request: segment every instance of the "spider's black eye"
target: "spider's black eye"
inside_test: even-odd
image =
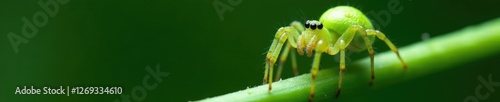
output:
[[[305,24],[305,28],[309,28],[310,25],[308,20]]]
[[[317,29],[322,29],[323,28],[323,24],[320,23],[317,27],[319,28]]]
[[[310,23],[310,28],[313,30],[317,29],[316,28],[316,26],[313,22],[311,25]]]

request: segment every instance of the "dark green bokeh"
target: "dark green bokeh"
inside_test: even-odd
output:
[[[259,85],[262,81],[265,54],[277,29],[295,20],[317,19],[327,8],[339,5],[350,5],[358,8],[365,13],[386,10],[389,0],[376,1],[352,0],[331,0],[325,1],[287,0],[278,1],[244,0],[231,11],[227,11],[223,14],[224,20],[220,20],[212,4],[215,0],[189,0],[181,1],[159,0],[142,0],[138,1],[120,0],[86,0],[82,1],[72,0],[68,4],[59,6],[59,11],[55,17],[49,17],[47,25],[39,28],[38,34],[27,43],[19,45],[19,53],[15,53],[6,35],[11,32],[21,35],[22,17],[26,16],[30,20],[34,13],[41,10],[36,0],[25,1],[11,0],[4,0],[0,5],[0,84],[0,102],[21,101],[101,101],[110,102],[120,98],[120,95],[37,95],[14,95],[15,88],[25,86],[121,86],[124,94],[130,94],[133,88],[142,85],[143,77],[148,74],[144,67],[149,66],[154,67],[159,64],[162,72],[168,72],[169,76],[164,78],[157,88],[148,91],[144,101],[191,101],[215,96]],[[405,46],[422,40],[421,35],[426,32],[432,37],[486,21],[500,16],[497,2],[485,0],[443,0],[439,1],[429,0],[396,0],[404,10],[398,14],[391,14],[389,25],[376,27],[387,34],[397,46]],[[500,70],[496,69],[499,55],[475,62],[465,63],[460,68],[456,68],[392,87],[374,90],[373,93],[363,93],[361,97],[376,101],[463,101],[468,95],[474,95],[474,91],[479,82],[476,78],[481,74],[484,78],[491,73],[494,81],[500,81]],[[298,58],[300,74],[308,72],[312,59],[302,56]],[[321,68],[338,66],[333,57],[323,57]],[[377,41],[374,45],[378,53],[389,49],[384,44]],[[368,56],[365,52],[351,54],[350,59],[354,60]],[[288,62],[282,76],[287,78],[292,76]],[[499,100],[499,93],[492,93],[488,101]],[[459,46],[463,41],[451,46]],[[227,4],[226,0],[219,1]]]

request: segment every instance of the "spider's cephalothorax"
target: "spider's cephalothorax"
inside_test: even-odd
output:
[[[371,76],[370,85],[373,84],[374,78],[374,52],[372,45],[375,37],[385,42],[393,52],[395,52],[402,64],[404,70],[407,68],[406,64],[400,56],[397,49],[390,40],[386,38],[384,34],[378,30],[374,30],[372,24],[366,16],[357,9],[349,6],[339,6],[328,9],[321,17],[319,21],[315,20],[307,20],[303,26],[300,22],[295,21],[290,24],[290,26],[282,27],[276,32],[274,39],[266,56],[266,61],[265,72],[263,82],[265,83],[269,82],[269,92],[272,88],[273,72],[274,65],[283,48],[283,45],[286,45],[280,57],[280,62],[276,80],[280,78],[283,63],[286,61],[288,55],[291,54],[292,63],[292,67],[296,76],[298,74],[295,56],[296,56],[294,48],[296,48],[298,53],[303,56],[304,51],[309,56],[314,55],[313,65],[311,69],[311,74],[312,80],[311,84],[310,97],[309,101],[312,101],[314,97],[315,81],[319,68],[319,64],[322,52],[331,55],[335,55],[340,54],[340,67],[338,87],[336,97],[338,98],[342,84],[343,74],[345,70],[345,51],[361,51],[366,49],[369,52],[371,60]]]
[[[327,50],[328,44],[332,43],[337,40],[333,39],[332,40],[332,36],[327,29],[324,29],[323,25],[321,22],[314,20],[309,20],[305,22],[304,26],[306,29],[302,33],[302,34],[297,37],[297,50],[300,55],[303,55],[304,51],[303,52],[304,48],[308,56],[312,56],[313,49],[319,52],[326,52]]]

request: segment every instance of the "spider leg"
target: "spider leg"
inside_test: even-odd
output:
[[[338,87],[336,97],[338,98],[340,94],[343,80],[343,75],[345,71],[345,50],[353,39],[356,34],[361,34],[361,36],[365,43],[367,49],[370,54],[371,64],[372,74],[372,78],[374,78],[373,72],[374,66],[374,53],[373,49],[371,45],[371,42],[363,27],[359,25],[352,25],[342,34],[334,45],[330,47],[327,53],[331,54],[329,55],[334,55],[340,52],[340,66]]]
[[[298,76],[299,74],[297,67],[296,52],[296,50],[291,50],[292,52],[291,53],[292,67],[294,75],[294,76]]]
[[[275,80],[279,80],[282,72],[284,62],[286,61],[289,53],[290,49],[292,49],[291,45],[289,44],[287,44],[282,54],[281,55],[279,64],[277,73],[275,79]]]
[[[296,36],[299,36],[299,33],[297,29],[293,27],[289,26],[285,27],[281,27],[276,33],[274,39],[266,56],[265,75],[264,73],[263,83],[265,83],[269,82],[269,91],[271,91],[272,87],[273,77],[273,73],[274,65],[281,51],[283,46],[288,39],[290,43],[294,44]],[[292,35],[292,37],[289,37],[289,35]]]
[[[298,39],[298,34],[292,34],[291,37],[289,37],[288,43],[285,48],[285,49],[281,55],[280,62],[278,67],[278,71],[275,80],[279,80],[282,72],[284,62],[286,62],[288,55],[291,49],[291,53],[292,64],[292,68],[295,76],[298,76],[298,74],[296,58],[295,50],[292,49],[297,47],[296,39]],[[294,28],[299,32],[303,32],[305,29],[305,28],[300,22],[296,21],[293,22],[289,25]]]
[[[278,72],[277,72],[275,80],[279,80],[282,72],[283,66],[287,59],[288,55],[291,55],[292,64],[292,68],[294,75],[294,76],[298,76],[298,72],[297,67],[296,57],[295,53],[296,53],[294,49],[291,45],[292,44],[288,43],[285,48],[283,52],[280,56],[281,56],[280,58],[280,62],[278,68]]]
[[[377,37],[378,38],[386,43],[387,46],[395,53],[396,53],[397,56],[399,60],[400,60],[404,70],[407,70],[407,65],[403,60],[400,55],[396,46],[388,39],[387,38],[383,33],[377,30],[369,29],[367,31],[366,29],[367,35],[376,35]]]
[[[319,66],[321,58],[321,54],[324,53],[320,50],[318,50],[322,47],[319,46],[317,48],[316,46],[315,55],[314,53],[315,57],[314,55],[313,65],[311,69],[311,75],[312,79],[311,84],[310,95],[309,102],[312,102],[313,98],[314,99],[315,83],[317,75],[319,70]],[[318,41],[317,45],[320,45],[324,42],[320,40],[321,41]]]

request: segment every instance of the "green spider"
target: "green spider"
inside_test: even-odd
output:
[[[338,87],[336,97],[339,97],[341,88],[343,75],[345,70],[345,51],[362,51],[367,49],[370,55],[371,63],[371,76],[370,85],[372,85],[374,80],[374,51],[372,47],[375,37],[376,37],[385,42],[389,47],[397,56],[401,62],[404,70],[407,70],[407,65],[400,56],[398,50],[382,32],[374,29],[369,19],[364,14],[354,7],[346,6],[337,6],[330,9],[323,13],[319,20],[307,20],[304,25],[299,22],[295,21],[288,26],[282,27],[278,30],[267,54],[266,59],[265,72],[263,80],[264,84],[268,82],[267,78],[269,73],[269,92],[272,88],[273,71],[274,65],[282,49],[283,45],[286,45],[281,56],[278,72],[277,79],[281,73],[282,65],[286,60],[289,53],[291,51],[292,61],[292,66],[295,75],[298,75],[294,50],[290,50],[291,49],[296,48],[299,54],[303,55],[305,51],[309,57],[313,55],[313,51],[315,51],[313,63],[311,71],[312,79],[310,94],[310,100],[311,102],[314,96],[315,80],[318,73],[321,56],[322,53],[327,53],[330,55],[337,55],[340,51],[340,67]],[[288,39],[288,43],[284,43],[287,41]]]

